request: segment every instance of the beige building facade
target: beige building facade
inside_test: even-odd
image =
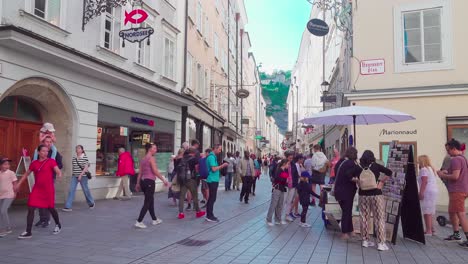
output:
[[[344,96],[351,102],[357,105],[383,107],[411,114],[417,120],[396,124],[357,126],[357,147],[361,152],[369,148],[380,158],[385,160],[389,142],[394,140],[411,143],[415,150],[415,156],[424,154],[430,157],[435,168],[440,168],[445,154],[444,144],[448,139],[453,138],[468,144],[468,109],[465,105],[468,99],[468,52],[466,48],[467,38],[464,25],[465,11],[468,7],[468,2],[461,0],[406,0],[384,1],[361,0],[358,5],[353,5],[353,29],[354,33],[353,46],[353,57],[357,59],[352,65],[352,80],[355,80],[353,90]],[[442,182],[438,181],[439,191],[438,207],[445,208],[447,204],[447,192]],[[375,60],[373,65],[366,64],[366,60]]]

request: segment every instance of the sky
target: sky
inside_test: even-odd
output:
[[[248,21],[246,29],[249,33],[252,44],[251,50],[254,54],[257,64],[262,63],[261,71],[271,73],[274,69],[283,70],[291,70],[294,65],[297,58],[302,36],[304,30],[308,21],[312,5],[305,0],[244,0],[247,11]]]

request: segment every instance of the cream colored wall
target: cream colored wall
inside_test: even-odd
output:
[[[395,140],[402,141],[417,141],[417,155],[423,155],[424,154],[430,157],[435,168],[439,169],[446,154],[444,146],[447,140],[447,133],[446,116],[462,116],[466,115],[466,108],[460,106],[460,102],[468,102],[468,96],[443,96],[445,97],[405,98],[357,101],[356,105],[366,106],[387,107],[392,109],[410,114],[416,118],[415,120],[394,124],[370,125],[357,126],[356,132],[357,138],[357,147],[360,155],[363,151],[368,149],[373,151],[377,157],[380,157],[380,142],[389,142]],[[417,135],[380,136],[381,129],[403,131],[409,130],[410,131],[417,129]],[[437,203],[439,207],[444,207],[448,204],[447,193],[446,189],[442,182],[438,180],[439,190],[439,198]],[[348,129],[352,132],[352,126]]]
[[[468,41],[468,34],[466,34],[466,10],[468,10],[468,1],[464,0],[446,0],[452,3],[452,13],[451,24],[453,27],[453,46],[448,48],[453,50],[453,55],[454,69],[450,70],[428,71],[424,72],[402,73],[395,73],[394,66],[394,7],[400,4],[424,2],[428,0],[395,0],[387,1],[365,0],[360,0],[353,10],[354,14],[353,18],[354,32],[354,56],[357,60],[353,62],[353,80],[356,80],[355,88],[358,90],[404,87],[426,86],[452,84],[468,83],[468,49],[465,48]],[[385,74],[365,76],[358,76],[359,72],[359,64],[358,60],[378,59],[381,58],[385,59],[385,66],[386,70]]]

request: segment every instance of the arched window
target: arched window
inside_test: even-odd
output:
[[[42,119],[41,115],[39,111],[33,102],[23,97],[9,96],[0,101],[0,117],[3,117],[16,120],[24,121],[28,121],[41,123]]]

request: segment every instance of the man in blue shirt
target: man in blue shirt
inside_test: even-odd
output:
[[[221,165],[218,164],[217,157],[222,151],[222,148],[220,144],[215,144],[212,151],[207,158],[206,161],[209,172],[208,176],[206,180],[209,188],[209,196],[207,204],[207,213],[206,220],[210,222],[219,222],[218,218],[214,217],[213,210],[214,204],[216,200],[217,193],[220,177],[220,170],[228,166],[228,162]]]

